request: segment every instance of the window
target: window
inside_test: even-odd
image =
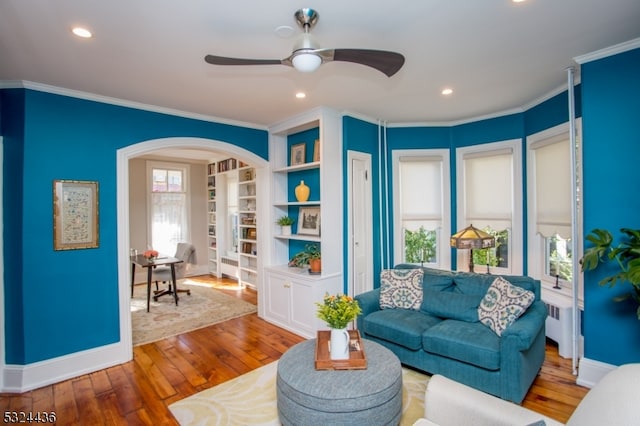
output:
[[[527,143],[528,151],[528,169],[529,243],[528,252],[530,275],[541,280],[549,287],[571,290],[574,281],[573,272],[574,254],[572,248],[572,183],[571,148],[568,122],[529,137]]]
[[[488,271],[495,273],[522,273],[522,258],[521,181],[521,157],[520,140],[498,142],[457,149],[457,157],[458,231],[471,225],[496,237],[496,245],[493,249],[475,250],[457,250],[458,270],[463,269],[472,255],[476,273],[481,271],[481,265],[485,265]]]
[[[449,176],[449,150],[398,150],[393,152],[394,206],[395,221],[394,228],[394,263],[404,263],[427,264],[432,267],[450,268],[450,252],[448,240],[450,234],[449,213],[449,195],[450,191]]]
[[[178,242],[189,241],[188,216],[188,192],[187,184],[188,166],[176,164],[149,162],[147,166],[150,182],[149,204],[150,220],[150,233],[151,237],[150,246],[163,254],[174,255]]]

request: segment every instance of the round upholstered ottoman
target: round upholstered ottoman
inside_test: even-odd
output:
[[[369,340],[362,340],[367,360],[367,370],[315,370],[314,361],[316,340],[312,339],[298,344],[287,351],[278,362],[277,379],[277,403],[280,420],[283,425],[312,426],[347,425],[399,425],[402,409],[402,372],[399,360],[391,351],[376,343]]]

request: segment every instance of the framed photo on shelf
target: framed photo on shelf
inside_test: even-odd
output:
[[[320,140],[318,139],[316,139],[314,143],[313,160],[313,162],[317,162],[320,161]]]
[[[94,248],[98,248],[98,182],[90,181],[62,180],[53,180],[53,210],[54,232],[54,250],[66,250]]]
[[[305,235],[309,235],[320,236],[320,207],[300,207],[299,212],[298,221],[297,234]]]
[[[291,146],[290,161],[290,165],[293,166],[303,164],[306,162],[306,142],[295,144]]]

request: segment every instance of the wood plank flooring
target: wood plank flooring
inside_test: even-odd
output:
[[[20,412],[55,412],[58,425],[177,425],[168,408],[169,404],[238,376],[279,359],[285,350],[305,339],[269,323],[252,314],[188,333],[134,348],[134,361],[20,394],[0,394],[0,410]],[[566,421],[589,389],[576,385],[571,370],[571,360],[559,358],[557,346],[549,341],[546,347],[546,359],[541,372],[523,402],[524,406],[562,422]],[[236,290],[232,282],[204,277],[199,278],[226,293],[255,304],[258,296],[254,290]]]

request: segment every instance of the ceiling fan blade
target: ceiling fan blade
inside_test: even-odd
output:
[[[374,68],[380,71],[389,77],[395,74],[403,65],[405,61],[404,55],[394,52],[376,50],[362,49],[321,49],[325,51],[321,55],[327,62],[331,60],[336,61],[340,61],[356,63]],[[328,53],[333,50],[333,56],[330,60]]]
[[[217,65],[287,65],[283,60],[277,59],[255,59],[233,58],[210,55],[205,55],[205,61],[210,64]]]

